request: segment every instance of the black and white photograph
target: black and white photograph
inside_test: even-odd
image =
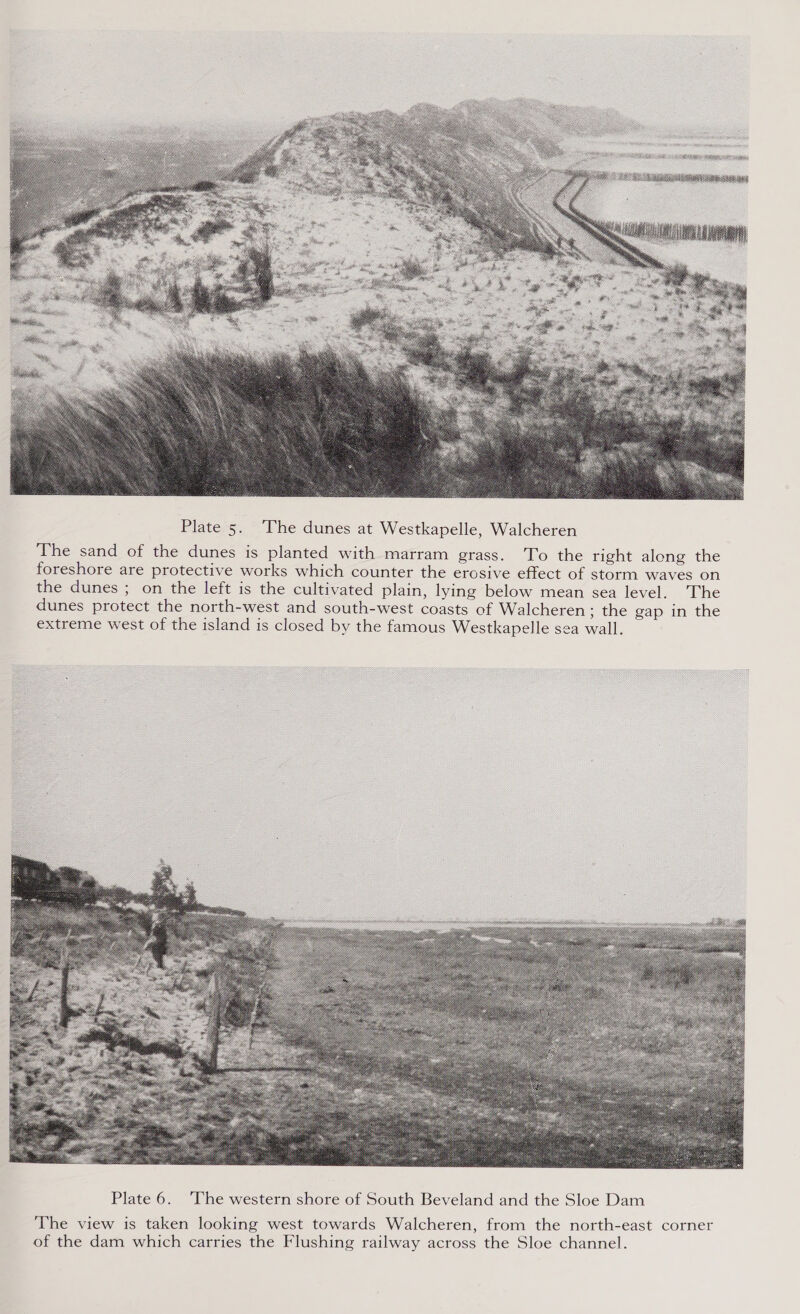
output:
[[[734,671],[26,666],[15,669],[11,889],[11,1158],[30,1163],[397,1165],[429,1167],[735,1168],[742,1166],[745,946],[746,672]]]
[[[16,31],[11,44],[12,491],[19,494],[206,495],[466,498],[737,499],[743,496],[748,158],[748,40],[724,36],[581,36],[205,31]]]

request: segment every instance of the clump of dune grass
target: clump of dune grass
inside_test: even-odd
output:
[[[399,265],[399,271],[403,278],[411,280],[422,276],[425,272],[424,266],[415,256],[409,256],[402,259]]]
[[[260,241],[251,246],[248,253],[254,283],[260,299],[264,302],[271,300],[274,294],[274,281],[271,246],[269,234],[266,230],[262,235]]]
[[[384,312],[381,308],[371,305],[365,305],[365,306],[352,312],[350,316],[350,324],[353,329],[357,331],[361,328],[377,322],[383,317]]]
[[[630,415],[594,415],[581,433],[569,425],[570,409],[564,414],[543,409],[520,419],[505,416],[489,431],[462,442],[453,453],[447,467],[462,496],[600,499],[651,499],[730,498],[736,496],[740,485],[717,477],[717,472],[680,458],[667,459],[650,440],[649,431],[640,425],[638,432]],[[611,444],[614,431],[620,435],[617,445]]]
[[[19,493],[170,495],[386,495],[419,490],[436,482],[428,470],[428,432],[435,424],[432,413],[400,371],[368,372],[358,359],[329,350],[301,352],[296,358],[219,349],[199,351],[181,347],[162,359],[141,365],[114,384],[90,396],[60,396],[31,418],[22,418],[13,437],[13,488]]]
[[[123,304],[122,282],[119,273],[112,269],[105,276],[98,289],[98,303],[117,313]]]
[[[447,355],[435,329],[428,327],[406,335],[405,348],[408,359],[413,364],[424,365],[430,368],[443,369],[447,366],[448,360]]]

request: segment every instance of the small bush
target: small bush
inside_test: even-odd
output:
[[[679,425],[663,423],[656,435],[655,440],[656,448],[660,455],[667,459],[673,459],[678,452],[681,440],[681,433]]]
[[[530,348],[518,348],[507,370],[496,370],[494,376],[497,381],[505,383],[513,387],[519,386],[525,379],[529,372],[532,354]]]
[[[689,272],[687,265],[681,262],[676,262],[665,267],[663,275],[665,283],[669,286],[673,286],[678,287],[682,286],[688,276]]]
[[[198,273],[192,286],[191,295],[191,302],[193,313],[210,313],[211,309],[211,295],[210,291],[203,281],[201,276]]]
[[[229,221],[222,219],[207,219],[201,223],[193,233],[192,238],[197,241],[208,242],[209,238],[218,233],[231,229],[233,225]]]
[[[271,247],[268,233],[264,233],[261,244],[252,246],[249,250],[248,257],[257,291],[263,302],[268,302],[274,294],[274,280],[273,276]]]
[[[162,305],[152,294],[144,294],[136,299],[134,303],[134,308],[141,311],[148,312],[158,312],[162,310]]]
[[[455,362],[458,375],[461,382],[474,387],[485,388],[491,379],[492,373],[492,364],[491,359],[487,352],[475,349],[467,344],[458,351]]]
[[[119,310],[123,304],[121,276],[114,270],[110,270],[106,275],[98,290],[98,300],[100,304],[115,312]]]
[[[217,185],[215,181],[207,180],[200,180],[192,185],[191,190],[195,192],[208,192],[214,190]]]
[[[702,395],[715,396],[721,395],[723,388],[723,381],[719,376],[711,375],[700,375],[692,380],[690,385],[694,391]]]
[[[367,305],[353,312],[350,317],[350,325],[356,331],[381,319],[384,313],[382,310],[374,306]]]
[[[387,312],[382,315],[380,320],[376,322],[376,326],[384,340],[388,342],[396,342],[400,339],[402,332],[401,324],[395,316]]]
[[[62,239],[53,247],[53,251],[57,258],[59,264],[67,268],[72,267],[72,249],[66,241]]]
[[[179,286],[176,278],[173,278],[168,285],[166,292],[166,305],[168,310],[174,313],[180,313],[183,309],[183,303]]]
[[[223,314],[231,313],[237,309],[237,303],[223,288],[216,288],[213,294],[212,301],[212,312]]]
[[[408,337],[405,344],[408,359],[412,363],[440,369],[445,367],[448,362],[447,355],[435,330],[431,328],[417,333]]]
[[[402,276],[407,279],[413,279],[423,275],[425,271],[423,266],[417,258],[413,257],[406,257],[400,262],[399,269]]]

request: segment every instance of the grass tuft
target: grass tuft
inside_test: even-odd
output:
[[[410,280],[419,277],[425,273],[424,267],[418,259],[414,257],[406,257],[400,262],[399,269],[400,274],[405,278]]]
[[[357,331],[363,327],[374,323],[382,319],[384,313],[380,308],[370,305],[365,306],[353,312],[350,316],[350,324],[353,329]]]

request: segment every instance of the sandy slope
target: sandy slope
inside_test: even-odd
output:
[[[489,353],[492,371],[503,371],[522,350],[529,352],[534,389],[515,400],[517,414],[565,376],[580,384],[599,409],[621,408],[645,422],[652,418],[698,423],[715,442],[742,443],[744,389],[745,307],[742,291],[728,284],[690,280],[670,286],[662,274],[518,251],[498,254],[483,235],[464,221],[427,206],[370,194],[321,195],[268,177],[255,184],[224,183],[211,192],[178,192],[136,196],[73,230],[57,230],[27,241],[15,261],[13,284],[13,384],[18,406],[30,407],[51,391],[90,390],[118,378],[125,367],[166,349],[173,341],[270,351],[330,345],[357,352],[370,365],[401,365],[434,401],[454,409],[465,433],[478,432],[509,408],[508,389],[458,378],[452,358],[465,345]],[[262,304],[248,265],[248,253],[268,232],[274,258],[275,298]],[[189,310],[193,280],[199,275],[209,289],[222,291],[233,300],[235,313],[194,314]],[[120,275],[124,307],[119,310],[100,305],[109,269]],[[180,313],[164,311],[166,290],[175,282],[185,309]],[[381,312],[369,322],[350,321],[365,306]]]
[[[177,945],[160,972],[148,955],[139,961],[142,936],[116,935],[111,942],[103,935],[84,934],[74,939],[69,982],[69,1023],[65,1030],[58,1025],[60,970],[41,963],[42,956],[54,963],[58,954],[36,940],[30,958],[23,953],[13,959],[11,990],[11,1079],[12,1157],[73,1162],[180,1160],[188,1153],[176,1147],[182,1134],[197,1146],[203,1139],[191,1110],[198,1093],[211,1081],[202,1064],[207,1051],[207,995],[210,970],[224,961],[225,945]],[[252,1050],[247,1050],[247,1016],[241,1011],[223,1030],[226,1069],[233,1071],[253,1067],[274,1082],[304,1063],[302,1053],[259,1025]]]

